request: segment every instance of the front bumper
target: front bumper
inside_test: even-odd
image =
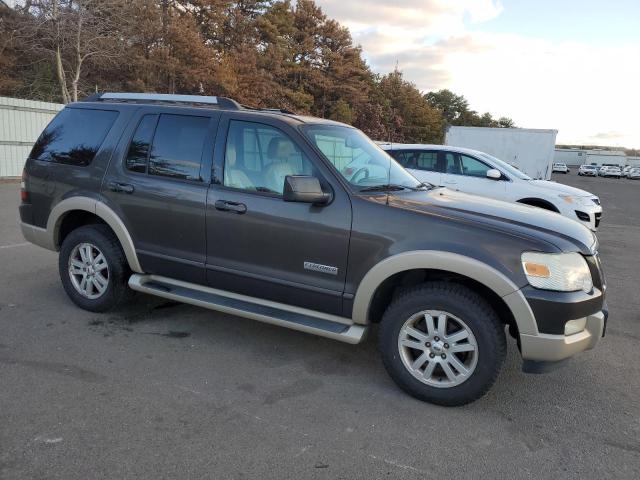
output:
[[[593,348],[604,334],[607,317],[607,310],[602,310],[586,317],[586,327],[582,332],[571,335],[560,335],[539,333],[535,335],[521,334],[520,339],[521,352],[523,360],[529,360],[545,362],[557,362],[571,357],[583,351]]]

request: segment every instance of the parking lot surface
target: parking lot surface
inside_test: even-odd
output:
[[[383,369],[372,334],[363,345],[352,346],[240,318],[140,295],[125,310],[107,314],[91,314],[72,305],[59,283],[56,254],[25,243],[17,227],[18,184],[0,184],[0,479],[251,478],[538,478],[640,478],[640,181],[579,177],[573,172],[553,179],[599,194],[605,210],[599,236],[608,285],[610,320],[607,335],[595,350],[583,354],[560,370],[544,375],[523,375],[515,342],[510,339],[508,358],[496,384],[486,397],[469,406],[447,409],[416,401],[397,389]]]

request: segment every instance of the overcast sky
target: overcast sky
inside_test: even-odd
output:
[[[640,148],[640,0],[434,0],[316,0],[326,13],[350,29],[356,43],[362,45],[365,57],[374,70],[383,73],[392,70],[397,62],[406,77],[424,91],[448,88],[468,99],[472,108],[481,112],[489,111],[495,116],[510,116],[519,127],[559,129],[558,143],[593,143]]]

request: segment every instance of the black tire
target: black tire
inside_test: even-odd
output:
[[[81,227],[71,232],[62,243],[59,255],[59,272],[62,284],[69,298],[78,306],[86,310],[94,312],[103,312],[111,310],[122,304],[126,303],[132,297],[133,292],[128,286],[128,280],[131,274],[125,255],[117,238],[108,226],[101,224],[93,224]],[[108,283],[106,289],[102,295],[95,299],[87,298],[80,293],[73,284],[69,272],[69,258],[75,247],[83,243],[89,243],[96,246],[105,257],[108,267]]]
[[[493,385],[500,371],[506,355],[506,341],[504,327],[495,312],[482,297],[470,289],[459,284],[444,282],[430,282],[404,290],[389,305],[383,316],[379,331],[379,348],[383,362],[388,372],[397,385],[415,398],[435,404],[447,406],[458,406],[470,403],[482,397]],[[425,310],[436,310],[449,312],[464,321],[475,337],[477,344],[477,362],[475,368],[468,378],[460,384],[446,388],[441,388],[429,385],[417,379],[405,366],[401,357],[398,341],[401,330],[406,321],[416,314]]]

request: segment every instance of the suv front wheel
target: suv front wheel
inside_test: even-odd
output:
[[[489,390],[497,378],[506,354],[506,341],[503,326],[496,314],[484,299],[475,292],[460,284],[441,282],[432,282],[407,289],[398,295],[391,303],[383,316],[379,332],[379,346],[384,364],[392,379],[404,390],[416,398],[436,404],[451,406],[464,405],[481,397]]]
[[[130,272],[124,253],[117,239],[107,225],[94,224],[81,227],[71,232],[64,240],[61,246],[59,257],[59,273],[64,289],[72,301],[81,308],[95,312],[102,312],[111,310],[130,297],[131,292],[127,284]]]

